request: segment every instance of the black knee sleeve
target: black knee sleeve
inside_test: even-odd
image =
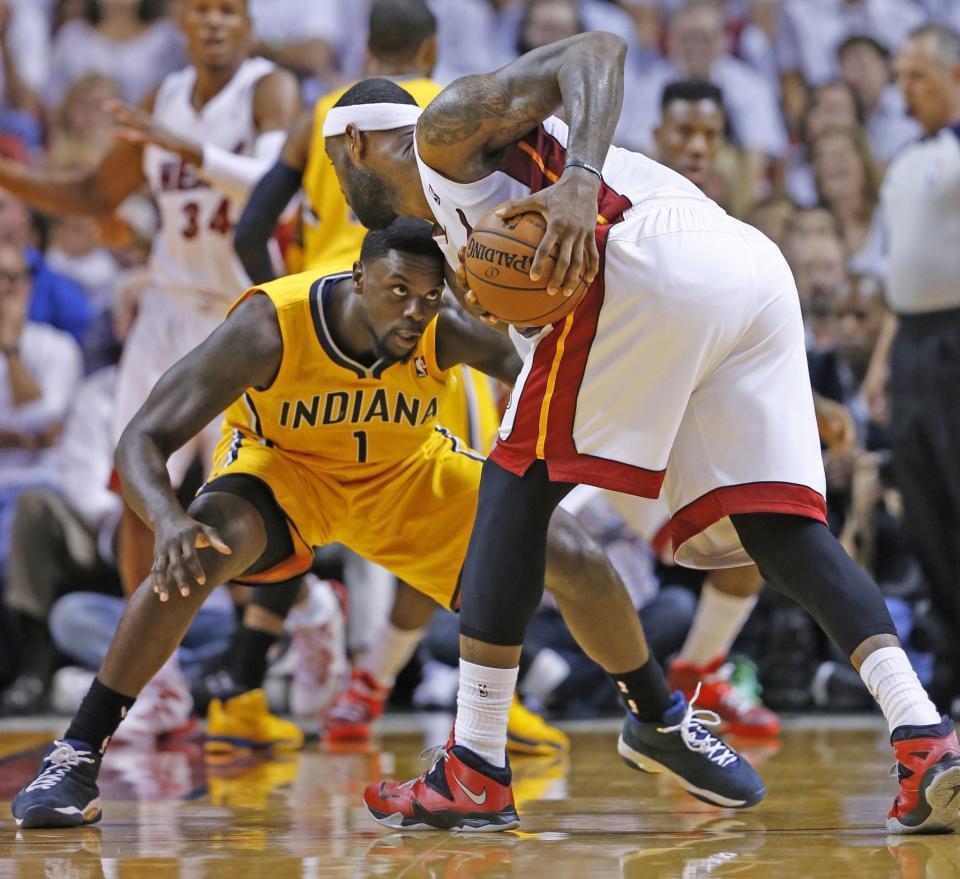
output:
[[[254,587],[251,603],[272,613],[284,620],[299,596],[303,582],[303,577],[301,576],[286,581],[258,586]]]
[[[802,606],[848,657],[867,637],[883,634],[897,634],[885,602],[876,584],[847,554],[824,524],[808,518],[774,513],[732,514],[731,519],[747,552],[754,560],[767,583]]]
[[[464,566],[461,586],[460,634],[488,643],[506,646],[520,645],[530,619],[537,608],[543,593],[547,531],[553,510],[573,485],[549,481],[544,463],[536,462],[522,478],[514,475],[488,460],[484,465],[478,500],[477,514]]]

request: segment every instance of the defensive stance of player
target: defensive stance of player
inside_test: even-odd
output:
[[[476,508],[483,459],[435,424],[441,396],[452,392],[450,367],[463,362],[511,383],[521,365],[509,341],[453,308],[440,310],[444,287],[443,259],[425,222],[409,219],[368,234],[353,272],[299,274],[248,291],[218,330],[164,375],[121,439],[116,456],[127,499],[158,535],[153,570],[131,599],[103,665],[63,739],[52,744],[35,779],[17,796],[12,809],[20,826],[72,826],[99,820],[100,806],[96,782],[102,754],[137,693],[168,658],[210,590],[223,581],[283,581],[310,568],[313,546],[338,541],[380,564],[447,607],[458,604],[459,574]],[[595,544],[561,511],[550,531],[548,581],[566,620],[586,652],[610,673],[645,663],[649,652],[624,586]],[[747,762],[710,733],[679,697],[676,724],[637,723],[637,748],[652,765],[672,771],[694,795],[721,805],[749,805],[763,797],[763,784]],[[179,506],[166,473],[166,458],[217,412],[227,410],[213,474],[187,512]],[[667,687],[662,675],[643,691],[628,688],[624,696],[633,707],[661,698]],[[474,730],[490,750],[505,748],[506,720],[502,727]],[[481,757],[464,757],[475,765],[460,778],[465,797],[486,767]],[[512,798],[496,807],[501,826],[517,825]],[[491,691],[487,697],[504,702],[504,719],[513,694]]]

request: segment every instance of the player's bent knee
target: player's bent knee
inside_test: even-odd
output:
[[[574,596],[592,584],[604,582],[605,578],[595,576],[600,566],[607,566],[609,562],[600,546],[585,532],[574,517],[559,507],[551,517],[547,538],[545,588],[555,596]]]
[[[216,530],[232,551],[230,555],[224,555],[209,549],[206,553],[215,553],[214,560],[231,569],[230,576],[235,576],[243,572],[261,556],[266,546],[266,527],[256,507],[248,501],[234,493],[213,491],[199,495],[189,506],[188,515],[195,520]]]

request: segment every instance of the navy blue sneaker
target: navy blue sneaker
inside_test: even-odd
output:
[[[709,731],[708,727],[719,725],[720,719],[715,712],[693,708],[699,690],[699,684],[689,705],[680,692],[675,693],[673,706],[664,714],[661,722],[640,722],[631,713],[627,713],[618,743],[618,752],[625,763],[632,768],[651,773],[665,772],[673,776],[693,797],[717,806],[739,808],[754,805],[765,796],[765,787],[760,777],[744,758]]]
[[[101,819],[101,804],[96,780],[103,757],[86,743],[75,740],[53,741],[44,757],[36,776],[17,796],[12,803],[12,812],[18,826],[22,828],[42,828],[71,827],[95,823]]]

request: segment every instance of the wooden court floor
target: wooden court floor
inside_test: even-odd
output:
[[[33,771],[46,733],[38,729],[0,730],[0,879],[320,879],[324,877],[471,879],[475,877],[622,877],[626,879],[776,879],[854,877],[910,879],[953,879],[960,876],[960,837],[888,838],[882,823],[896,784],[887,776],[893,759],[881,724],[872,718],[844,723],[811,719],[792,722],[779,740],[744,749],[765,778],[769,796],[759,807],[743,812],[711,808],[690,798],[663,779],[641,775],[623,766],[615,754],[615,728],[610,723],[573,727],[571,758],[514,760],[514,787],[522,818],[520,831],[480,836],[387,833],[369,819],[359,802],[366,781],[383,777],[410,777],[422,769],[417,757],[426,737],[431,745],[446,719],[425,735],[395,723],[384,732],[378,749],[333,754],[316,744],[283,761],[260,760],[206,767],[198,746],[147,752],[110,750],[101,777],[105,817],[97,827],[65,831],[17,831],[6,804]]]

